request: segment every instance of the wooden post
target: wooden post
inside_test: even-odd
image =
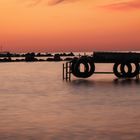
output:
[[[64,74],[65,70],[64,72],[65,66],[64,62],[63,65],[63,73],[62,74],[63,78],[62,76],[63,80],[65,79]]]
[[[136,77],[136,80],[139,80],[139,73]]]
[[[62,76],[63,80],[69,81],[67,80],[71,81],[71,63],[69,62],[65,62],[67,63],[63,63],[63,67]]]
[[[69,81],[71,81],[71,63],[69,61]]]
[[[66,77],[66,82],[68,79],[68,75],[67,77],[68,69],[68,63],[66,61],[66,74],[65,72],[66,76],[65,79]]]

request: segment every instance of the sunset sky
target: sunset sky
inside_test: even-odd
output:
[[[140,0],[0,0],[0,49],[4,51],[19,52],[24,52],[31,51],[40,52],[63,51],[86,51],[109,50],[140,50]]]

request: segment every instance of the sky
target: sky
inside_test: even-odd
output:
[[[90,51],[109,51],[116,50],[135,51],[140,50],[140,0],[0,0],[0,47],[1,51],[20,52],[53,52]]]

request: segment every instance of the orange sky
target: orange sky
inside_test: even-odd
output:
[[[60,51],[82,51],[105,50],[140,50],[140,0],[0,0],[0,45],[3,50],[15,52],[37,51],[41,52]]]

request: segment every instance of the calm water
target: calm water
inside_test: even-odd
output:
[[[0,140],[140,140],[140,84],[135,82],[135,80],[129,81],[114,81],[115,77],[112,75],[95,75],[88,79],[87,80],[77,79],[73,77],[71,82],[65,83],[67,82],[62,81],[62,62],[55,63],[51,62],[40,62],[36,63],[1,63],[0,66]],[[108,70],[112,69],[111,65],[97,65],[97,70],[103,69]]]

